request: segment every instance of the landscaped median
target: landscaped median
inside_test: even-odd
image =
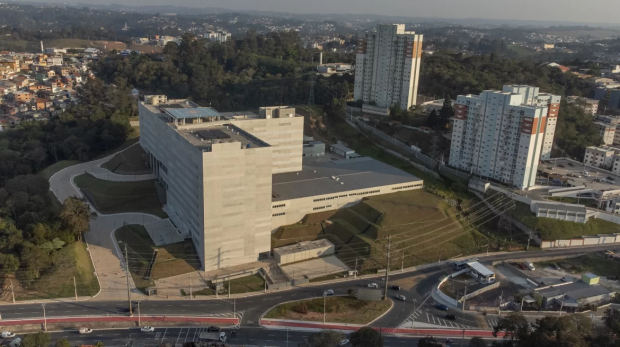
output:
[[[154,326],[162,326],[182,324],[211,325],[217,324],[221,325],[234,326],[239,324],[239,318],[214,317],[174,316],[143,316],[134,315],[133,317],[127,316],[90,316],[70,317],[39,319],[9,320],[0,320],[0,329],[5,330],[14,330],[15,327],[20,327],[20,331],[37,331],[41,330],[43,324],[46,324],[48,330],[54,330],[87,327],[94,329],[129,327],[148,324]],[[13,329],[4,329],[9,327]]]
[[[391,309],[393,303],[391,300],[373,301],[360,300],[349,296],[331,296],[324,299],[320,298],[290,302],[279,305],[271,309],[264,317],[266,319],[279,319],[301,321],[323,322],[324,318],[324,313],[323,309],[325,303],[325,322],[342,323],[366,325],[375,320]]]

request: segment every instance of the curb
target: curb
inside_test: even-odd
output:
[[[0,326],[15,326],[36,324],[72,323],[83,323],[106,322],[138,322],[138,320],[148,322],[162,323],[171,322],[185,322],[208,323],[219,323],[235,325],[239,325],[239,318],[202,317],[182,316],[131,316],[113,317],[91,316],[86,316],[82,317],[53,318],[41,319],[7,320],[0,320]]]

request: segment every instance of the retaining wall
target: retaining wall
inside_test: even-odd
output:
[[[480,289],[465,295],[461,297],[458,301],[460,303],[464,302],[463,301],[463,300],[467,300],[478,295],[488,291],[499,287],[501,282],[497,281],[495,283],[491,284]]]

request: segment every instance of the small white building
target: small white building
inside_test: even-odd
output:
[[[478,280],[481,284],[490,284],[495,282],[496,278],[494,272],[493,272],[477,261],[467,262],[467,267],[471,270],[470,275]]]
[[[331,145],[330,150],[331,152],[348,159],[359,157],[359,155],[355,153],[355,151],[341,144],[335,144]]]
[[[335,250],[334,244],[324,238],[320,240],[300,242],[292,245],[276,248],[273,251],[274,257],[278,264],[286,264],[320,257],[334,254]]]
[[[532,208],[537,217],[542,217],[563,220],[581,223],[586,223],[588,219],[586,213],[587,211],[584,205],[555,203],[544,203],[540,202],[535,204]]]

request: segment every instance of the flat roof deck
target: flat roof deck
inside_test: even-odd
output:
[[[272,178],[273,201],[279,201],[331,194],[335,194],[349,191],[374,188],[384,186],[411,183],[423,183],[422,179],[389,165],[368,157],[363,157],[354,159],[332,160],[317,160],[313,158],[304,159],[302,171],[276,174]]]
[[[214,126],[186,129],[174,129],[180,134],[191,144],[196,147],[202,149],[210,149],[211,145],[217,143],[222,143],[239,142],[241,148],[264,147],[268,145],[239,129],[230,125],[216,125]]]

